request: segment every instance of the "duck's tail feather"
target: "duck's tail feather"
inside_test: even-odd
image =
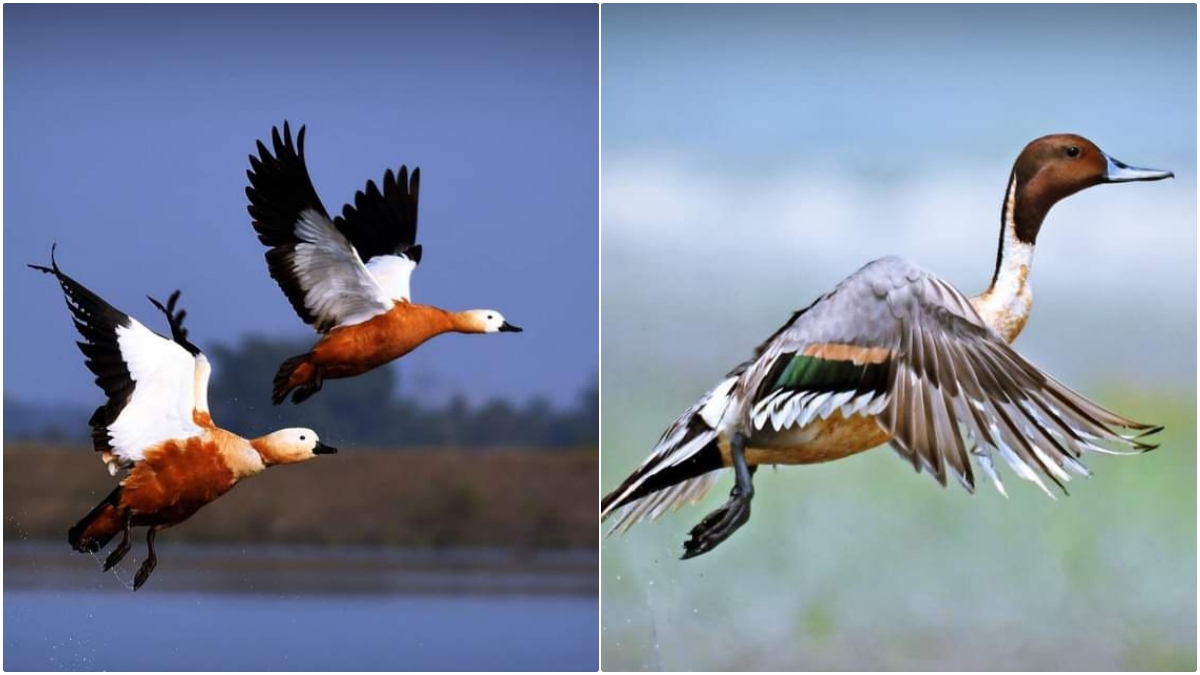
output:
[[[641,468],[633,474],[617,489],[605,496],[602,502],[602,519],[616,518],[609,534],[622,534],[639,522],[656,519],[669,510],[675,510],[698,501],[704,497],[719,476],[722,465],[718,442],[715,436],[710,442],[684,462],[649,473],[643,472]]]
[[[736,377],[732,375],[686,410],[661,437],[650,457],[616,488],[601,500],[601,516],[603,521],[620,512],[609,534],[624,532],[641,520],[657,518],[665,512],[699,500],[705,495],[724,466],[719,444],[719,434],[715,428],[725,414]]]
[[[104,548],[123,528],[122,514],[123,510],[120,505],[122,486],[117,486],[112,492],[69,530],[68,541],[74,550],[80,552],[95,552]]]

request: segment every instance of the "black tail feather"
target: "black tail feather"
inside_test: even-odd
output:
[[[85,542],[83,536],[90,525],[110,507],[115,507],[119,504],[122,490],[122,486],[117,486],[98,504],[68,531],[68,541],[74,550],[81,552],[95,552],[103,549],[119,531],[115,528],[112,532]]]
[[[642,466],[632,474],[617,488],[603,497],[601,504],[601,513],[611,513],[622,507],[652,494],[713,471],[723,468],[718,437],[714,438],[700,450],[680,463],[656,471],[657,465]],[[644,481],[628,494],[623,494],[644,477]]]

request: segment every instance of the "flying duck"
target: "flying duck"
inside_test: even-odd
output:
[[[840,459],[887,443],[917,471],[927,471],[944,486],[949,474],[972,494],[976,483],[971,458],[1003,495],[1005,489],[994,466],[997,455],[1021,478],[1034,482],[1053,498],[1041,476],[1062,487],[1072,474],[1089,475],[1080,459],[1086,451],[1130,455],[1157,447],[1142,439],[1163,429],[1124,418],[1081,396],[1025,360],[1009,346],[1025,326],[1032,304],[1029,276],[1036,239],[1046,215],[1057,201],[1093,185],[1172,178],[1172,172],[1131,167],[1109,156],[1081,135],[1063,134],[1037,138],[1023,149],[1012,168],[1003,202],[997,262],[989,289],[970,298],[940,277],[907,260],[890,256],[869,263],[800,311],[686,411],[663,434],[649,457],[619,487],[601,499],[602,518],[616,517],[612,533],[702,498],[723,468],[732,468],[736,480],[727,502],[696,525],[684,545],[683,559],[709,552],[749,520],[754,492],[752,478],[758,465],[805,464]]]
[[[422,246],[416,243],[419,169],[414,169],[410,179],[406,165],[396,175],[389,169],[384,176],[381,189],[372,181],[355,195],[354,203],[343,206],[342,215],[331,219],[317,195],[308,174],[304,157],[305,127],[301,127],[294,143],[286,121],[281,136],[277,127],[272,128],[273,155],[260,140],[257,144],[258,157],[250,155],[248,210],[261,243],[271,248],[266,253],[268,268],[301,319],[321,335],[311,351],[285,360],[274,378],[273,403],[279,404],[292,392],[292,403],[302,402],[320,390],[325,379],[353,377],[408,354],[430,338],[448,332],[471,333],[522,332],[494,310],[451,311],[411,302],[410,276],[421,260]]]
[[[287,428],[250,440],[215,426],[208,408],[207,389],[211,366],[202,352],[188,340],[183,321],[186,311],[175,309],[180,293],[177,289],[165,305],[150,297],[152,304],[166,315],[172,338],[165,338],[116,308],[59,270],[52,248],[51,267],[29,265],[34,269],[53,275],[60,283],[77,330],[84,339],[77,343],[107,400],[90,418],[92,441],[112,475],[126,471],[116,488],[68,531],[68,541],[75,551],[93,553],[100,551],[119,533],[123,538],[106,559],[103,570],[110,570],[130,551],[131,528],[146,526],[149,554],[134,577],[134,591],[144,584],[157,564],[154,542],[158,531],[181,523],[244,480],[274,465],[302,462],[321,454],[336,453],[336,449],[322,443],[316,433],[306,428]]]

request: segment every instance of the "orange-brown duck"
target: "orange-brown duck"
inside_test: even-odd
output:
[[[274,379],[273,402],[279,404],[292,392],[292,403],[300,403],[320,390],[324,380],[356,376],[407,354],[431,338],[448,332],[469,333],[521,332],[495,310],[452,311],[411,303],[410,276],[421,259],[422,246],[415,243],[420,172],[414,169],[410,180],[407,167],[385,173],[380,190],[372,180],[338,216],[331,219],[314,190],[304,159],[304,126],[293,141],[287,122],[281,136],[277,127],[272,130],[273,155],[261,141],[257,146],[259,157],[250,156],[248,209],[260,241],[271,249],[266,253],[267,267],[302,320],[322,335],[310,351],[284,361]]]
[[[250,440],[216,426],[208,409],[207,390],[211,369],[207,358],[189,341],[182,322],[186,312],[174,309],[180,293],[176,291],[165,306],[152,299],[153,304],[166,315],[172,338],[163,337],[111,305],[61,271],[52,254],[51,267],[29,266],[55,276],[62,288],[76,327],[83,339],[78,344],[107,399],[89,419],[93,443],[112,475],[125,471],[116,488],[69,531],[68,541],[77,552],[98,552],[120,533],[123,539],[107,558],[103,570],[110,570],[129,552],[132,527],[147,527],[148,556],[135,575],[134,591],[144,584],[157,564],[154,542],[158,531],[181,523],[244,480],[271,466],[306,461],[319,454],[336,453],[336,449],[322,443],[314,431],[302,428],[284,429]]]

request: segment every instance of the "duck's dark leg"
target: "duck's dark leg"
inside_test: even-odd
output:
[[[696,526],[690,531],[690,537],[685,543],[685,552],[681,559],[688,559],[710,551],[725,540],[749,520],[751,512],[751,503],[754,493],[752,477],[757,467],[748,467],[745,457],[746,436],[739,432],[734,434],[730,444],[731,458],[735,476],[735,485],[732,489],[728,501],[721,507],[709,514]]]
[[[293,404],[298,404],[303,402],[316,393],[322,388],[323,382],[323,374],[320,367],[314,367],[314,373],[312,379],[307,383],[297,388],[292,396],[292,400]]]
[[[117,548],[108,556],[104,564],[103,570],[106,572],[110,570],[122,560],[131,548],[131,527],[132,511],[127,511],[122,523],[123,527],[123,537]]]
[[[154,542],[157,530],[157,527],[150,527],[147,536],[148,552],[148,556],[139,569],[134,580],[134,591],[138,590],[147,580],[157,564]]]

